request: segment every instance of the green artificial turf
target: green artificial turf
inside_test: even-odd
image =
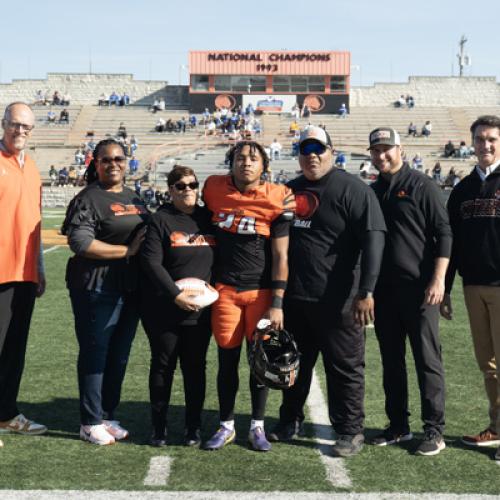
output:
[[[271,453],[258,453],[248,450],[246,442],[250,413],[246,360],[242,355],[240,387],[236,407],[237,442],[218,452],[207,452],[182,446],[183,428],[183,397],[181,376],[177,374],[172,396],[169,426],[169,446],[161,451],[146,445],[150,435],[147,379],[148,375],[149,351],[144,331],[139,327],[134,345],[117,416],[131,432],[131,440],[108,447],[98,447],[78,440],[78,396],[76,378],[76,360],[77,348],[70,305],[64,282],[64,271],[69,252],[68,248],[59,248],[45,256],[48,286],[45,296],[38,301],[33,320],[28,349],[26,367],[19,399],[21,409],[27,416],[49,425],[50,432],[44,437],[2,436],[5,446],[0,449],[0,489],[151,489],[142,485],[152,456],[167,454],[174,460],[167,489],[190,490],[333,491],[311,437],[311,425],[305,426],[309,437],[290,444],[274,444]],[[381,491],[479,493],[500,493],[500,471],[491,457],[495,449],[467,449],[459,444],[460,435],[484,429],[487,421],[487,409],[481,377],[473,357],[468,325],[460,290],[457,286],[454,296],[456,310],[454,322],[442,322],[442,341],[447,377],[447,449],[436,457],[418,457],[411,454],[419,440],[401,446],[378,448],[367,445],[361,454],[345,462],[355,491]],[[378,349],[373,330],[367,330],[367,350],[366,435],[372,436],[386,425]],[[203,437],[208,438],[218,425],[216,386],[216,351],[212,342],[209,352],[207,376],[208,382]],[[408,352],[412,419],[412,431],[420,437],[419,403],[412,358]],[[276,423],[281,394],[271,390],[266,421],[268,430]],[[44,218],[44,226],[61,222],[53,218]],[[319,362],[320,381],[324,385],[322,366]]]

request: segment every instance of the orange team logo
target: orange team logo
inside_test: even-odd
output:
[[[400,198],[403,198],[407,196],[407,194],[405,190],[402,190],[398,191],[396,196]]]
[[[307,105],[311,111],[316,112],[318,112],[322,110],[325,106],[325,101],[323,97],[319,95],[307,95],[304,100],[303,105]]]
[[[225,94],[221,94],[216,97],[214,102],[215,106],[215,107],[220,109],[223,108],[232,109],[234,108],[236,104],[236,100],[235,99],[232,95]]]
[[[127,205],[119,203],[114,203],[109,206],[111,210],[115,216],[138,215],[142,215],[147,213],[146,208],[141,205]]]
[[[319,200],[317,196],[311,192],[305,191],[303,192],[299,192],[295,194],[296,206],[296,215],[298,219],[310,219],[317,209],[319,205]]]
[[[171,247],[197,246],[215,246],[215,240],[214,236],[210,235],[195,234],[191,234],[180,231],[175,231],[170,235]]]

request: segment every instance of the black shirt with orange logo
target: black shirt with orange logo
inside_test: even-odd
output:
[[[389,286],[402,282],[412,283],[423,286],[428,285],[434,271],[436,257],[450,257],[452,240],[452,235],[442,193],[435,181],[405,164],[389,181],[381,176],[371,185],[380,203],[388,229],[383,261],[379,279],[378,287]]]
[[[128,245],[140,228],[144,226],[150,216],[142,200],[133,191],[125,186],[120,193],[107,191],[97,182],[88,186],[75,196],[68,207],[62,230],[68,237],[68,242],[75,255],[69,259],[66,272],[67,287],[71,289],[117,292],[134,291],[138,285],[138,257],[118,259],[91,259],[83,255],[94,239],[113,245]]]
[[[146,312],[148,322],[153,321],[157,324],[193,324],[201,319],[209,319],[209,307],[197,313],[181,310],[173,301],[180,292],[174,281],[185,278],[197,278],[210,283],[215,247],[215,240],[209,212],[203,207],[196,207],[192,214],[187,214],[178,210],[172,205],[168,204],[161,207],[151,218],[145,240],[140,251],[141,268],[145,271],[141,276],[141,288],[143,299],[143,317]]]

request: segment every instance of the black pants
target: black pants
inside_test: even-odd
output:
[[[149,386],[153,427],[159,433],[163,432],[167,424],[167,416],[174,374],[179,358],[183,378],[185,398],[185,425],[187,429],[198,429],[201,425],[201,414],[205,398],[206,378],[205,372],[206,364],[206,356],[211,334],[209,324],[186,326],[171,326],[160,329],[156,326],[152,326],[142,319],[149,341],[151,349],[151,361],[149,377]]]
[[[24,365],[28,334],[36,295],[36,284],[28,282],[14,282],[0,285],[0,421],[8,421],[20,413],[17,407],[17,401]]]
[[[406,337],[408,336],[415,363],[421,399],[421,416],[424,423],[424,430],[433,428],[442,433],[444,429],[445,397],[444,371],[442,361],[438,327],[439,323],[439,306],[424,305],[424,287],[395,287],[390,289],[377,290],[375,301],[375,326],[381,352],[383,368],[383,384],[386,398],[385,409],[392,427],[401,431],[409,431],[408,388],[405,356],[406,346]]]
[[[321,352],[325,368],[327,385],[329,416],[336,433],[354,435],[362,432],[364,423],[364,331],[354,325],[350,308],[350,303],[346,303],[341,311],[335,312],[329,305],[289,299],[285,304],[285,327],[294,336],[301,354],[299,375],[294,386],[283,391],[283,402],[280,408],[280,422],[285,423],[304,420],[304,405],[309,393],[313,370],[319,354]]]
[[[230,349],[225,349],[218,347],[219,368],[217,378],[217,383],[220,411],[220,421],[234,420],[234,409],[236,397],[239,385],[238,367],[241,353],[241,346]],[[265,410],[268,393],[268,387],[259,384],[251,374],[249,380],[249,386],[251,395],[252,411],[252,419],[257,420],[263,420],[265,415]]]

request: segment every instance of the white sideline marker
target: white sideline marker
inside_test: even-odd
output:
[[[170,474],[171,467],[173,459],[171,457],[164,455],[160,456],[156,456],[151,458],[148,471],[144,481],[144,486],[165,486],[167,485]]]
[[[50,247],[44,250],[43,249],[43,254],[45,254],[53,251],[56,250],[61,247],[60,245],[57,245]]]
[[[346,469],[342,458],[336,458],[331,456],[330,448],[334,443],[331,425],[328,414],[327,406],[317,378],[316,371],[313,371],[313,375],[311,383],[310,391],[307,402],[311,419],[316,437],[317,447],[320,454],[320,458],[326,469],[327,479],[333,486],[340,488],[352,488],[352,482]]]

